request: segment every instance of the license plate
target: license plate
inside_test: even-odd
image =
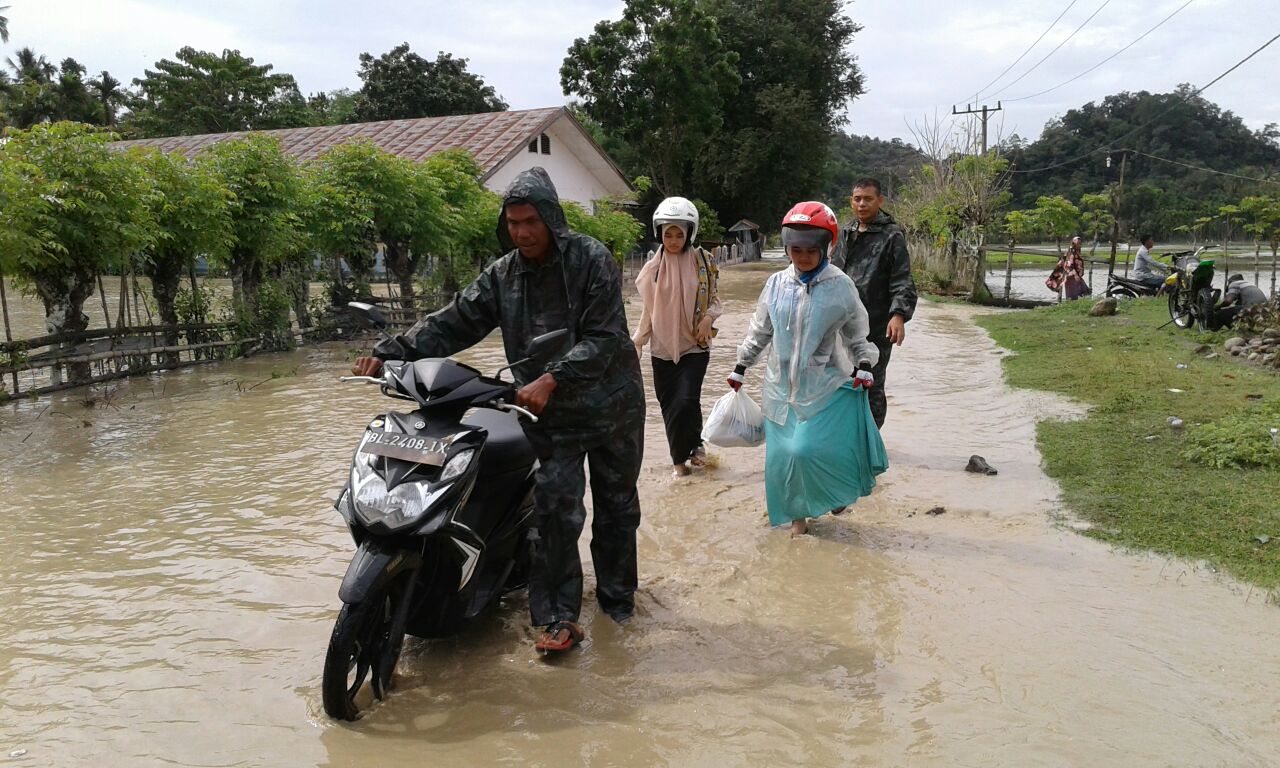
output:
[[[447,448],[442,442],[434,438],[388,432],[370,431],[362,450],[368,453],[435,466],[443,466],[447,453]]]

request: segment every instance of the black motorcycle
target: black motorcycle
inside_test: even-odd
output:
[[[341,379],[378,385],[385,396],[414,403],[411,411],[386,413],[371,420],[354,452],[347,483],[335,504],[358,547],[338,591],[343,604],[336,620],[325,659],[322,688],[324,710],[332,717],[349,721],[360,717],[366,682],[376,700],[385,698],[406,634],[429,638],[451,635],[504,594],[527,585],[536,457],[519,419],[537,420],[537,416],[515,405],[515,384],[501,379],[502,368],[493,378],[451,359],[425,359],[414,361],[385,361],[381,377],[348,376]],[[559,349],[568,330],[535,337],[523,363]],[[349,306],[362,323],[385,334],[386,320],[375,306],[352,302]]]
[[[1165,283],[1155,285],[1114,274],[1109,275],[1105,296],[1124,299],[1155,296],[1165,289]],[[1168,258],[1176,265],[1178,259],[1192,253],[1191,251],[1163,255],[1164,258]]]

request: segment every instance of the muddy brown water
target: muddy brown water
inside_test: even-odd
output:
[[[318,678],[351,545],[331,502],[345,472],[352,442],[370,415],[390,404],[368,389],[336,382],[352,350],[336,344],[123,382],[89,404],[81,391],[0,410],[0,608],[0,759],[23,765],[234,766],[587,765],[1264,766],[1280,755],[1277,648],[1280,608],[1194,564],[1114,551],[1067,529],[1034,447],[1034,419],[1045,411],[1073,414],[1076,407],[1054,398],[1009,390],[1000,382],[1000,352],[960,306],[924,304],[890,367],[889,470],[876,492],[842,517],[817,520],[811,536],[793,540],[764,522],[760,449],[718,451],[719,467],[672,482],[656,407],[651,400],[642,488],[641,581],[637,619],[621,629],[586,607],[590,643],[559,664],[534,658],[523,598],[517,596],[455,640],[409,643],[397,693],[357,724],[334,724],[322,714]],[[766,270],[725,270],[726,315],[703,397],[710,409]],[[989,479],[961,472],[970,453],[982,453],[1001,473]],[[467,358],[492,369],[501,355],[492,339]]]

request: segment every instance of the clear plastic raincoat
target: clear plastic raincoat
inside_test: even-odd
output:
[[[854,282],[838,268],[828,265],[805,285],[793,266],[770,277],[763,290],[747,336],[738,351],[738,365],[751,366],[768,346],[773,346],[764,379],[763,398],[766,443],[765,476],[767,512],[773,525],[821,515],[847,505],[872,492],[876,476],[888,468],[887,454],[869,409],[866,389],[855,389],[849,377],[859,363],[876,364],[879,350],[867,340],[869,321]]]
[[[745,367],[753,365],[768,346],[772,345],[764,380],[762,409],[766,418],[779,425],[787,423],[789,409],[794,410],[798,421],[805,421],[819,414],[862,361],[874,365],[878,359],[878,349],[866,339],[869,332],[868,316],[853,281],[838,268],[828,265],[806,285],[801,282],[794,266],[772,275],[763,288],[746,337],[738,349],[737,363]]]

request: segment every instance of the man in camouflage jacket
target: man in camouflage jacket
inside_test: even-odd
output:
[[[377,372],[381,360],[403,358],[400,344],[415,358],[450,356],[477,343],[500,327],[508,362],[524,359],[531,339],[551,331],[570,329],[562,355],[549,364],[527,363],[514,367],[518,404],[540,415],[539,422],[525,427],[541,458],[535,489],[535,524],[529,598],[533,625],[547,627],[537,646],[543,650],[566,650],[585,636],[578,623],[583,583],[578,541],[586,518],[584,461],[590,463],[594,513],[591,548],[597,579],[597,599],[603,611],[620,623],[632,615],[637,582],[636,533],[641,517],[636,485],[642,457],[645,402],[638,357],[628,330],[621,293],[621,274],[609,250],[596,240],[569,230],[555,187],[542,167],[520,173],[505,193],[498,226],[499,241],[510,251],[490,265],[446,307],[423,319],[394,341],[383,340],[372,351],[378,365],[357,363],[357,373]]]
[[[869,405],[877,427],[882,427],[886,417],[887,403],[885,388],[887,369],[893,346],[900,346],[905,338],[905,323],[911,319],[917,303],[917,293],[911,270],[904,232],[888,213],[881,210],[884,200],[879,181],[872,179],[860,179],[854,183],[851,201],[855,216],[854,221],[842,231],[832,263],[841,268],[854,280],[869,316],[869,339],[879,350],[879,361],[873,369],[874,385],[868,392]]]

